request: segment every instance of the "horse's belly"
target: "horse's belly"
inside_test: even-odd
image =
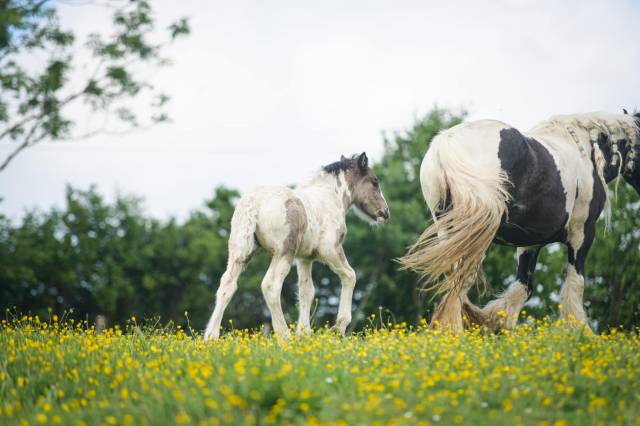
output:
[[[527,207],[514,203],[510,205],[507,217],[503,219],[496,235],[496,242],[504,244],[523,247],[524,246],[542,245],[554,242],[563,241],[566,235],[566,224],[568,219],[568,215],[564,209],[564,205],[560,204],[543,203],[536,206],[531,206]]]

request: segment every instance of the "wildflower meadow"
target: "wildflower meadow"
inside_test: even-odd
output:
[[[52,317],[46,321],[33,316],[3,321],[0,328],[0,424],[120,425],[193,424],[197,425],[266,424],[374,424],[575,425],[640,424],[640,338],[636,332],[613,331],[598,335],[585,328],[528,319],[514,331],[491,335],[476,329],[459,334],[426,328],[386,324],[343,338],[323,328],[310,335],[282,341],[260,332],[229,331],[218,341],[202,343],[200,334],[178,327],[139,324],[134,317],[126,326],[97,331],[86,324]]]

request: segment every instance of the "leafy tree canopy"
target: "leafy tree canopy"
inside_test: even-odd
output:
[[[103,132],[122,132],[168,120],[165,106],[170,98],[154,87],[145,77],[145,70],[166,66],[170,62],[161,54],[166,46],[174,40],[190,33],[187,18],[180,18],[162,32],[156,30],[156,24],[150,0],[116,0],[103,3],[88,3],[111,12],[111,29],[109,34],[93,33],[80,41],[74,32],[61,27],[58,12],[68,2],[48,0],[7,0],[0,3],[0,142],[10,141],[16,144],[12,152],[0,162],[0,171],[4,170],[17,154],[43,140],[62,140],[88,137]],[[78,133],[70,109],[78,104],[100,118],[103,124],[82,134]],[[133,99],[141,99],[149,103],[148,116],[143,116],[130,106]]]

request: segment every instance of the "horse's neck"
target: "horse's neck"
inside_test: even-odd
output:
[[[309,181],[299,187],[298,191],[304,194],[315,207],[324,209],[329,208],[334,212],[342,216],[346,216],[347,211],[351,204],[351,196],[343,171],[336,175],[324,172],[320,172]]]

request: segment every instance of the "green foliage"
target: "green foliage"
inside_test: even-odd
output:
[[[587,283],[585,287],[585,296],[588,313],[599,322],[601,328],[619,326],[629,327],[640,325],[640,283],[637,279],[640,275],[640,222],[638,194],[630,186],[620,182],[617,198],[611,197],[612,209],[612,224],[610,230],[605,230],[603,221],[599,223],[596,239],[587,260]],[[611,183],[612,194],[615,193],[614,187],[615,183]]]
[[[57,11],[64,3],[47,0],[10,0],[0,3],[0,141],[16,142],[16,148],[0,165],[1,172],[19,152],[45,139],[56,140],[82,138],[109,131],[121,132],[167,120],[168,116],[164,108],[168,97],[155,89],[144,77],[145,70],[166,66],[169,62],[162,54],[163,49],[175,39],[190,33],[187,18],[180,18],[166,29],[165,41],[159,41],[151,4],[148,0],[112,1],[107,5],[93,5],[112,11],[112,28],[110,34],[91,33],[85,43],[79,44],[73,32],[61,28]],[[88,105],[94,115],[115,118],[118,122],[111,128],[99,128],[84,130],[79,134],[68,111],[71,106],[80,103]],[[140,117],[141,113],[134,113],[128,105],[135,97],[149,103],[148,117]],[[88,63],[80,63],[75,59],[89,57]]]
[[[185,324],[184,312],[188,310],[195,328],[202,328],[209,316],[220,277],[225,269],[230,221],[240,193],[220,186],[200,210],[193,211],[185,222],[152,220],[144,215],[139,199],[122,197],[108,204],[93,188],[87,191],[68,189],[66,209],[29,213],[18,226],[0,216],[0,307],[42,314],[51,306],[57,312],[73,309],[76,317],[93,319],[98,314],[106,315],[110,323],[121,323],[131,316],[156,317]],[[374,166],[391,209],[391,220],[383,226],[372,227],[349,214],[345,251],[357,274],[352,329],[362,328],[375,316],[377,321],[394,321],[415,324],[430,316],[434,302],[411,272],[399,271],[395,261],[427,226],[430,216],[422,197],[419,180],[420,163],[432,138],[440,131],[462,121],[465,113],[455,114],[436,108],[405,133],[384,139],[384,157]],[[617,199],[613,200],[613,228],[604,233],[602,222],[586,265],[585,301],[588,313],[600,330],[619,325],[629,328],[640,324],[640,288],[635,277],[640,276],[638,198],[633,190],[620,181]],[[259,286],[270,260],[262,252],[252,260],[239,282],[239,289],[225,313],[224,326],[238,328],[269,326],[269,316]],[[564,278],[567,250],[557,243],[542,250],[535,275],[536,291],[525,309],[535,317],[556,316],[559,290]],[[472,294],[472,299],[482,303],[494,297],[515,279],[515,249],[494,244],[483,263],[491,284],[485,295]],[[316,327],[335,320],[340,286],[338,278],[325,266],[315,262],[313,275],[316,292],[313,320]],[[285,281],[282,298],[287,321],[297,320],[296,295],[296,274],[294,268]]]

